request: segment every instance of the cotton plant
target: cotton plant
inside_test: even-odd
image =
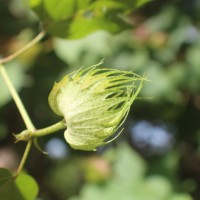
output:
[[[64,132],[64,136],[66,140],[72,148],[76,149],[89,151],[94,150],[98,147],[106,144],[112,141],[117,137],[114,133],[118,132],[117,136],[122,132],[123,128],[121,128],[125,120],[134,101],[142,89],[144,81],[147,81],[147,78],[138,75],[130,71],[125,71],[114,69],[99,67],[103,63],[101,62],[93,66],[86,68],[82,68],[67,75],[58,82],[54,84],[53,88],[50,93],[48,98],[50,107],[55,113],[63,118],[63,120],[52,126],[34,131],[26,130],[16,136],[17,141],[24,140],[28,140],[32,137],[35,138],[50,134],[62,129],[66,129]]]
[[[146,79],[133,73],[99,67],[101,63],[88,68],[82,68],[66,76],[59,82],[54,85],[49,97],[49,102],[52,109],[55,113],[61,116],[61,121],[57,123],[44,128],[40,129],[33,123],[30,115],[27,111],[21,98],[7,71],[7,64],[12,61],[16,65],[15,57],[16,58],[26,52],[32,47],[41,41],[51,37],[56,37],[64,39],[77,39],[82,38],[98,30],[103,30],[115,34],[133,27],[129,22],[128,17],[132,11],[150,0],[139,0],[132,2],[127,1],[123,2],[97,1],[92,1],[60,0],[62,1],[52,0],[45,1],[37,0],[27,0],[24,7],[25,10],[32,10],[37,16],[39,27],[39,33],[27,43],[10,55],[0,58],[0,75],[15,103],[25,125],[25,130],[18,134],[14,134],[16,141],[27,141],[26,146],[17,168],[14,172],[7,169],[0,168],[0,177],[1,181],[0,188],[0,200],[7,200],[11,199],[22,200],[32,200],[37,198],[38,194],[39,186],[32,177],[24,172],[24,167],[30,153],[31,148],[33,144],[41,150],[37,142],[38,138],[51,134],[55,134],[56,131],[64,129],[64,137],[71,147],[80,150],[94,150],[100,146],[112,141],[116,137],[115,133],[122,131],[122,126],[129,112],[131,105],[137,97]]]

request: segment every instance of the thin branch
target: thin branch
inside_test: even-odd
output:
[[[66,129],[67,127],[65,120],[63,118],[63,120],[57,123],[44,128],[35,130],[36,131],[25,130],[20,133],[16,135],[15,136],[16,142],[21,141],[28,141],[33,138],[42,137],[46,135],[48,135],[56,132],[63,129]]]
[[[35,128],[25,108],[19,96],[10,79],[9,78],[9,77],[3,65],[0,65],[0,73],[2,76],[12,96],[22,117],[26,126],[28,130],[33,131],[35,130]]]
[[[67,127],[65,121],[66,120],[63,120],[55,124],[45,128],[36,130],[32,133],[32,137],[40,137],[51,134],[55,132],[60,130],[68,128]]]
[[[13,98],[20,113],[27,128],[30,132],[34,132],[35,130],[35,128],[19,96],[7,73],[3,65],[1,64],[8,62],[12,60],[30,48],[38,42],[44,37],[45,33],[46,32],[42,31],[31,41],[21,49],[17,51],[13,54],[0,60],[0,73],[2,76]],[[23,168],[29,154],[32,144],[32,139],[31,137],[28,141],[25,151],[22,158],[19,166],[16,173],[16,176],[21,172]]]
[[[25,150],[22,158],[16,173],[16,176],[20,174],[20,173],[23,169],[25,163],[28,157],[32,144],[32,140],[29,140],[28,142]]]
[[[35,38],[21,49],[10,55],[4,58],[0,59],[0,64],[2,64],[8,62],[12,60],[24,52],[30,48],[35,44],[38,42],[44,37],[45,33],[44,31],[41,31]]]
[[[31,132],[27,130],[25,130],[20,133],[16,135],[15,136],[16,142],[21,141],[28,141],[33,140],[35,146],[38,150],[44,154],[48,154],[48,152],[43,151],[39,145],[38,142],[38,137],[42,137],[56,132],[63,129],[65,129],[67,128],[64,118],[63,120],[57,123],[52,125],[45,128],[40,129],[36,130],[33,132]]]

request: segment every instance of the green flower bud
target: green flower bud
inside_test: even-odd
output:
[[[100,64],[84,69],[80,69],[64,77],[60,82],[55,84],[49,96],[49,103],[53,111],[57,114],[65,118],[67,129],[64,134],[66,140],[72,148],[83,150],[94,150],[99,146],[103,145],[114,139],[109,140],[112,135],[120,128],[127,116],[131,105],[139,93],[143,85],[144,77],[141,77],[131,72],[123,71],[114,69],[98,68]]]

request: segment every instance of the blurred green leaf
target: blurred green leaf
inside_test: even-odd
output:
[[[120,146],[115,153],[117,154],[116,159],[116,161],[113,167],[114,173],[114,181],[118,182],[119,184],[123,185],[125,184],[127,188],[128,186],[132,187],[140,183],[142,180],[144,176],[144,174],[146,170],[146,165],[145,163],[137,153],[133,151],[132,150],[131,148],[124,144]],[[123,173],[127,171],[129,173]]]
[[[169,200],[194,200],[191,198],[192,197],[187,194],[176,194],[172,196]]]
[[[138,200],[140,199],[143,200],[163,200],[168,199],[172,192],[172,189],[170,183],[165,177],[159,176],[151,176],[147,178],[146,179],[140,186],[138,193]]]
[[[49,20],[50,17],[48,15],[44,7],[43,2],[44,4],[43,0],[28,0],[30,8],[31,8],[33,9],[40,19],[45,21]]]
[[[36,197],[38,193],[38,188],[37,184],[34,179],[30,176],[26,174],[22,173],[16,177],[13,176],[11,172],[6,169],[0,168],[0,196],[1,200],[34,200]]]
[[[159,101],[161,99],[167,99],[168,101],[176,103],[180,101],[180,98],[178,90],[176,88],[176,83],[177,79],[170,80],[171,78],[170,74],[169,74],[168,70],[161,68],[160,64],[155,62],[149,62],[149,67],[147,70],[148,77],[152,82],[149,84],[147,84],[144,86],[143,93],[148,96],[154,97],[155,101]]]
[[[111,54],[112,51],[109,45],[111,40],[110,41],[111,38],[107,32],[103,31],[98,31],[94,33],[93,33],[86,37],[82,38],[78,40],[65,40],[57,38],[54,39],[54,48],[57,55],[57,56],[65,62],[74,67],[79,67],[84,64],[85,66],[89,66],[97,62],[97,58],[101,59],[105,57],[110,54]]]
[[[86,183],[83,187],[79,197],[73,197],[69,200],[102,200],[100,199],[109,200],[120,200],[124,199],[145,200],[166,200],[170,199],[175,200],[191,200],[191,198],[189,195],[181,194],[174,193],[172,185],[168,179],[163,176],[157,175],[151,175],[146,178],[146,164],[144,160],[134,151],[126,144],[120,144],[117,149],[112,149],[106,152],[104,156],[106,159],[110,160],[113,165],[113,176],[109,179],[103,183],[99,184],[90,183]]]
[[[60,21],[62,22],[56,22],[49,24],[48,30],[52,35],[63,38],[73,39],[80,38],[86,36],[91,33],[98,30],[105,30],[110,32],[111,33],[118,33],[123,30],[125,30],[131,28],[131,26],[123,21],[121,18],[109,19],[105,17],[94,17],[88,18],[82,15],[75,16],[72,22],[68,21],[66,22]]]
[[[173,6],[169,6],[171,5],[163,7],[161,12],[159,13],[158,13],[150,18],[145,22],[145,27],[146,25],[148,27],[148,31],[153,32],[163,30],[167,30],[171,25],[172,27],[173,23],[177,23],[177,20],[173,20],[177,17],[178,14],[176,8]]]
[[[73,16],[73,15],[80,10],[85,8],[91,1],[92,0],[59,0],[59,2],[56,0],[44,0],[43,3],[44,6],[49,16],[55,21],[59,21],[64,20],[68,18]]]
[[[47,0],[43,1],[37,0],[29,0],[30,7],[32,8],[43,22],[45,28],[48,32],[54,36],[65,38],[78,38],[83,37],[97,30],[104,30],[108,31],[112,33],[117,33],[124,30],[133,27],[125,21],[120,15],[126,13],[135,9],[150,0],[134,0],[136,1],[128,0],[124,1],[114,0],[106,0],[108,1],[101,0],[93,1],[89,0],[85,1],[77,0],[62,0],[58,2],[57,0]]]

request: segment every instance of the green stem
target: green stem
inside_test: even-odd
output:
[[[10,92],[16,104],[21,115],[28,130],[33,131],[35,130],[35,128],[25,108],[19,96],[10,79],[9,78],[9,77],[3,65],[0,65],[0,72]]]
[[[34,45],[37,43],[44,37],[45,33],[44,31],[41,31],[36,37],[21,49],[20,49],[14,53],[12,54],[7,57],[0,59],[0,64],[2,64],[14,59],[15,58],[32,47]]]
[[[16,176],[19,175],[23,168],[29,154],[32,144],[32,140],[29,140],[28,142],[25,150],[22,158],[16,173]]]
[[[33,131],[35,130],[35,128],[24,106],[10,79],[3,65],[2,64],[7,62],[13,59],[24,52],[30,48],[35,44],[38,42],[44,37],[45,33],[46,32],[42,31],[31,41],[21,49],[17,51],[13,54],[5,58],[1,59],[0,60],[0,72],[11,94],[18,108],[21,115],[28,130]]]
[[[66,120],[63,120],[55,124],[45,128],[36,130],[32,133],[33,138],[34,137],[40,137],[51,134],[55,132],[60,130],[68,128],[67,127],[65,121]]]
[[[44,37],[45,33],[46,32],[42,31],[31,41],[21,49],[17,51],[13,54],[0,60],[0,73],[2,76],[13,98],[20,113],[27,128],[29,132],[34,132],[35,128],[24,106],[18,94],[9,77],[3,65],[1,64],[8,62],[29,49],[38,42]],[[29,154],[32,144],[32,138],[29,138],[28,141],[24,154],[22,158],[19,166],[16,173],[16,176],[21,172],[23,168]]]
[[[60,130],[68,128],[67,127],[65,121],[66,120],[63,120],[55,124],[45,128],[40,129],[33,131],[25,130],[20,133],[16,135],[15,136],[17,142],[20,141],[29,141],[30,139],[40,137],[51,134],[55,132]]]

